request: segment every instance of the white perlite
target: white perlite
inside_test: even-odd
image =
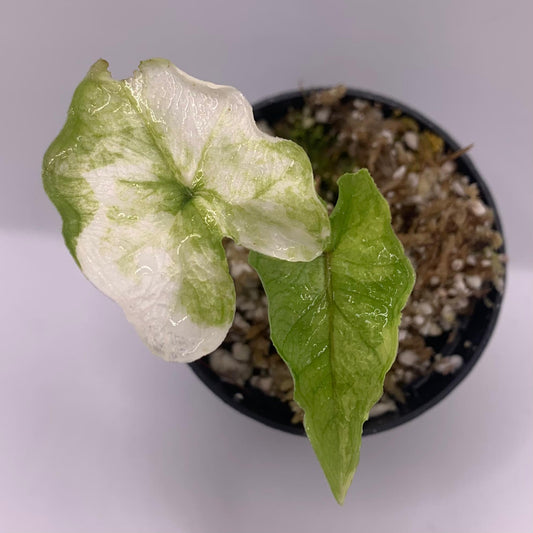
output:
[[[447,375],[454,372],[460,368],[463,364],[463,358],[459,355],[455,354],[450,356],[444,356],[439,359],[434,366],[434,370],[439,373],[443,375]]]

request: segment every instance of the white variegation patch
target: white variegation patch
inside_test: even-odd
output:
[[[220,326],[198,324],[191,320],[185,309],[177,304],[176,296],[179,292],[181,279],[179,263],[172,255],[173,248],[157,242],[152,245],[147,237],[151,234],[161,234],[165,227],[164,221],[144,219],[142,233],[145,242],[139,242],[139,228],[124,227],[119,237],[116,231],[112,241],[106,244],[105,214],[101,212],[80,236],[78,245],[80,264],[83,272],[94,285],[120,305],[129,321],[133,324],[142,340],[149,346],[152,352],[169,361],[190,362],[216,349],[224,339],[231,323]],[[126,276],[120,266],[122,259],[129,254],[128,263],[130,270]]]

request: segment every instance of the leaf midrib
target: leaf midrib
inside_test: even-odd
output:
[[[182,189],[182,193],[184,197],[192,195],[191,189],[184,184],[184,178],[179,168],[176,164],[168,148],[161,141],[161,137],[156,131],[151,121],[146,116],[137,99],[132,93],[130,88],[126,83],[123,87],[127,99],[137,112],[141,119],[149,136],[152,140],[154,146],[159,153],[164,163],[175,178],[178,187]]]
[[[332,272],[331,265],[332,253],[326,251],[324,254],[324,274],[326,289],[326,295],[328,318],[328,334],[329,356],[328,361],[330,369],[332,388],[332,394],[336,410],[336,415],[338,415],[340,409],[335,372],[335,356],[334,327],[334,312],[335,305],[333,293]],[[340,427],[336,424],[335,424],[338,432]]]

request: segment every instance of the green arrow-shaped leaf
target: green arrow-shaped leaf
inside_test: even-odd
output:
[[[319,255],[329,234],[328,214],[314,191],[311,165],[304,151],[292,142],[267,136],[256,128],[250,106],[238,90],[193,79],[164,59],[143,61],[133,77],[119,82],[111,78],[106,61],[97,61],[75,92],[64,128],[48,150],[43,161],[43,185],[62,216],[65,242],[86,276],[106,294],[118,302],[151,350],[168,360],[190,361],[212,351],[222,342],[233,319],[235,304],[234,289],[221,243],[224,235],[251,249],[286,260],[307,261]]]
[[[332,232],[330,244],[324,254],[309,263],[293,263],[251,254],[250,263],[258,271],[268,296],[270,325],[273,343],[291,370],[295,384],[295,398],[305,411],[304,426],[336,499],[342,504],[358,463],[363,423],[382,393],[384,378],[396,355],[401,311],[414,284],[414,273],[400,243],[391,229],[389,208],[366,169],[354,174],[346,174],[339,179],[339,200],[330,218]]]

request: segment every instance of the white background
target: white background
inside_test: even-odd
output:
[[[531,67],[533,9],[529,1],[288,1],[93,1],[4,2],[0,10],[0,182],[0,532],[111,532],[258,533],[270,531],[461,532],[531,532],[533,528],[533,178],[533,71]],[[503,311],[492,341],[475,369],[451,396],[420,418],[394,430],[364,439],[359,470],[343,508],[334,502],[307,440],[261,426],[226,407],[197,380],[186,366],[166,364],[148,353],[116,306],[85,281],[61,242],[59,217],[41,190],[40,167],[43,152],[62,126],[74,88],[97,57],[109,59],[114,77],[129,77],[140,59],[164,56],[195,77],[238,87],[251,101],[296,87],[342,83],[391,96],[430,116],[462,144],[475,143],[472,158],[491,189],[502,215],[510,259],[508,286]]]

